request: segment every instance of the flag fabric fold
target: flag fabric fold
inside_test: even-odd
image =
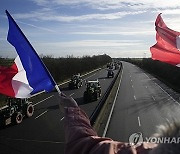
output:
[[[14,97],[13,96],[15,95],[14,92],[12,85],[12,79],[18,71],[17,72],[17,68],[15,64],[14,64],[10,67],[6,67],[0,66],[0,93],[6,95]]]
[[[53,90],[56,84],[54,80],[44,64],[38,55],[35,50],[25,36],[8,11],[6,11],[9,23],[9,29],[7,39],[10,44],[14,46],[18,55],[14,62],[15,62],[12,67],[8,68],[0,68],[0,93],[2,93],[6,95],[14,97],[23,98],[29,97],[34,94],[38,92],[43,91],[49,92]],[[7,90],[3,91],[2,92],[3,87]],[[8,85],[7,88],[3,86]]]
[[[156,32],[156,38],[157,42],[154,46],[150,47],[151,55],[152,53],[152,58],[153,60],[157,60],[171,64],[179,67],[180,65],[180,32],[175,31],[167,27],[163,20],[161,16],[161,14],[160,13],[157,17],[155,24]]]

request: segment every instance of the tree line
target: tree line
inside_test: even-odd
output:
[[[45,64],[50,72],[54,78],[56,82],[59,82],[69,78],[74,74],[81,73],[81,74],[85,73],[102,66],[112,61],[111,57],[105,54],[104,55],[90,56],[84,56],[79,58],[77,57],[69,56],[66,58],[54,58],[50,56],[43,56],[42,59]]]
[[[74,74],[80,73],[82,74],[88,72],[92,70],[103,66],[112,61],[111,57],[105,54],[104,55],[100,55],[86,56],[80,57],[68,56],[65,58],[61,57],[57,58],[55,58],[52,56],[45,56],[41,55],[41,58],[44,63],[57,83],[67,79],[71,77]],[[0,57],[0,66],[11,66],[13,63],[14,59],[4,58]],[[4,100],[4,96],[0,95],[0,103],[3,98]]]

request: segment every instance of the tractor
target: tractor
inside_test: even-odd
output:
[[[108,72],[107,76],[108,78],[112,77],[113,78],[114,77],[114,73],[113,69],[108,69]]]
[[[101,94],[101,88],[100,84],[98,80],[94,80],[96,81],[88,81],[86,84],[86,89],[84,93],[84,97],[83,95],[85,101],[89,101],[98,100],[100,98]]]
[[[20,124],[22,121],[24,117],[29,117],[33,116],[34,111],[34,107],[31,101],[30,103],[29,100],[26,98],[27,99],[15,98],[8,97],[6,101],[7,105],[3,106],[5,107],[0,108],[0,122],[1,126],[5,126],[11,124],[11,123],[16,124]]]
[[[72,89],[77,88],[77,89],[83,85],[83,81],[80,75],[81,74],[76,74],[78,75],[73,75],[69,83],[69,89]]]

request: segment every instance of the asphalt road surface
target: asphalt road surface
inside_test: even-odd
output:
[[[143,138],[149,137],[156,132],[156,126],[160,125],[173,120],[174,119],[179,119],[180,115],[180,104],[175,100],[172,97],[163,87],[164,87],[162,83],[152,76],[146,73],[138,67],[128,63],[123,62],[123,71],[122,78],[119,91],[110,123],[106,136],[111,138],[114,140],[128,142],[129,140],[129,136],[134,133],[140,132],[143,134]]]
[[[0,130],[0,153],[3,154],[58,154],[62,154],[64,151],[64,133],[63,120],[64,118],[62,113],[60,112],[57,100],[58,99],[57,92],[53,92],[48,94],[43,94],[37,98],[34,102],[35,110],[33,117],[26,119],[24,119],[22,123],[18,125],[9,126],[5,128]],[[68,83],[60,87],[63,92],[67,95],[71,95],[78,103],[83,110],[90,116],[100,100],[97,101],[86,103],[83,100],[83,93],[85,90],[85,85],[79,89],[69,90]],[[99,79],[102,89],[102,95],[103,95],[111,83],[113,79],[111,78],[107,78],[107,72],[104,68],[99,71],[84,77],[84,80],[94,80]],[[118,71],[116,69],[115,73],[116,75]]]

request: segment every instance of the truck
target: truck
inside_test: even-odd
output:
[[[83,85],[83,81],[79,73],[77,75],[73,75],[69,83],[69,89],[72,89],[77,88],[77,89]]]
[[[85,89],[83,97],[85,101],[89,101],[98,100],[100,98],[101,94],[101,88],[100,84],[98,80],[94,80],[96,81],[87,81],[86,84],[86,91]]]
[[[14,98],[8,97],[6,100],[7,105],[6,105],[1,108],[0,109],[0,126],[5,126],[11,124],[20,124],[23,120],[24,117],[28,117],[28,118],[33,116],[34,111],[34,107],[32,103],[33,102],[30,102],[28,98],[20,99],[22,98]]]

